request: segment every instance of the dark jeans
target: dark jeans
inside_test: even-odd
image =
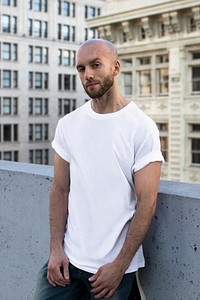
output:
[[[90,292],[91,288],[90,282],[88,280],[93,274],[83,271],[77,268],[71,264],[69,264],[69,268],[70,276],[71,283],[65,287],[58,286],[54,287],[50,285],[47,279],[47,263],[41,270],[38,275],[35,293],[33,299],[34,300],[95,300],[94,295]],[[127,300],[131,290],[132,284],[135,274],[136,273],[129,273],[125,274],[119,286],[111,298],[108,299],[112,300]],[[104,297],[100,299],[105,299]]]

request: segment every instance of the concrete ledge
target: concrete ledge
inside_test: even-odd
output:
[[[160,186],[156,213],[147,236],[144,242],[144,250],[146,261],[146,268],[139,270],[139,277],[141,285],[147,300],[180,300],[187,299],[195,300],[200,299],[200,249],[200,185],[181,183],[166,181],[161,181]]]
[[[53,173],[53,168],[48,166],[14,163],[0,161],[0,252],[1,270],[0,274],[1,290],[0,295],[2,300],[31,300],[37,273],[49,255],[49,195]],[[141,286],[144,292],[146,300],[178,300],[187,299],[195,300],[200,299],[199,283],[200,257],[200,185],[162,181],[159,190],[157,211],[154,219],[144,244],[144,248],[146,259],[146,268],[140,270],[139,275]]]

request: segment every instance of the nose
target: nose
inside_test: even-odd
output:
[[[90,80],[94,78],[94,74],[93,70],[89,67],[86,67],[85,70],[85,78],[86,80]]]

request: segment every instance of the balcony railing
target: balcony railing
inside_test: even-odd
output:
[[[49,255],[49,194],[53,173],[53,168],[49,166],[35,165],[0,161],[0,276],[1,287],[0,298],[4,300],[31,300],[38,271]],[[144,249],[146,260],[146,268],[140,270],[137,275],[142,300],[179,300],[183,299],[194,300],[200,299],[200,226],[200,185],[189,184],[166,181],[161,181],[159,190],[157,210],[148,234],[144,242]]]

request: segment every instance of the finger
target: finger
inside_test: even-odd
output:
[[[113,295],[115,291],[113,288],[112,290],[111,290],[106,294],[104,298],[107,299],[111,298]]]
[[[107,289],[105,289],[103,290],[97,294],[95,295],[95,299],[106,298],[104,297],[108,294],[109,290]]]
[[[52,285],[54,287],[57,285],[52,281],[50,276],[48,274],[47,279],[50,285]]]
[[[100,272],[98,269],[97,273],[92,276],[88,279],[91,283],[92,282],[96,281],[100,274]]]
[[[66,263],[67,264],[63,264],[63,276],[66,282],[66,284],[70,284],[70,278],[68,264]]]
[[[51,281],[54,285],[55,287],[55,285],[64,286],[66,285],[66,281],[63,276],[60,268],[59,268],[54,271],[49,271],[49,275],[50,283]]]

